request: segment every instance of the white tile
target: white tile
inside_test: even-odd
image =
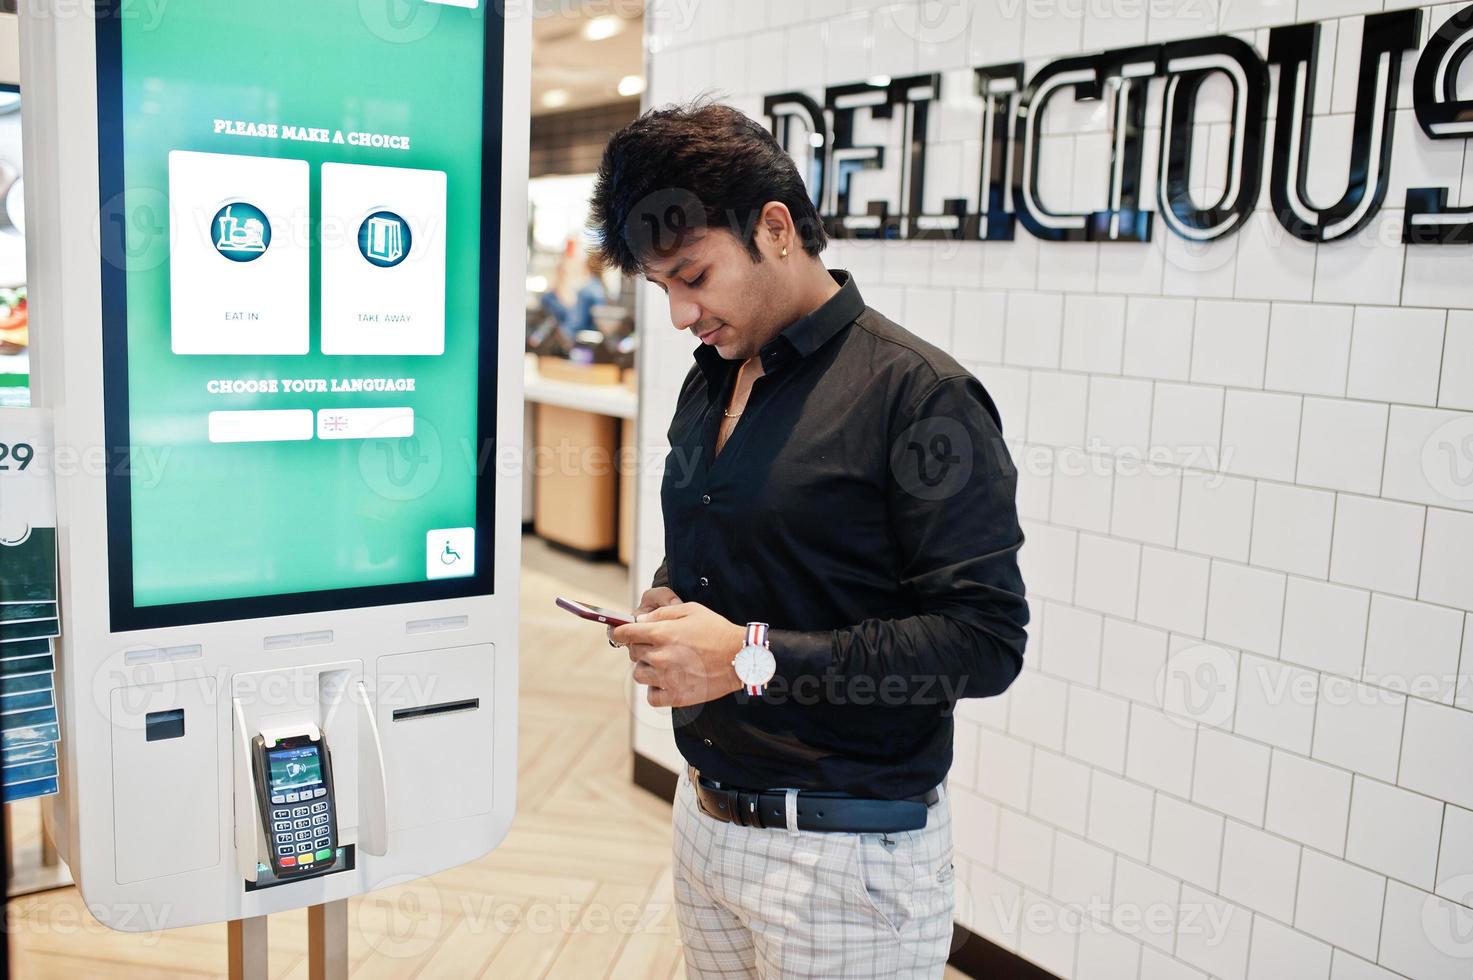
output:
[[[980,4],[971,7],[968,58],[970,64],[983,65],[1017,59],[1022,49],[1023,30],[1027,10],[1023,5],[1013,6],[1002,4]],[[1020,229],[1020,235],[1027,234]]]
[[[1157,950],[1143,947],[1139,980],[1208,980],[1208,975],[1179,961]]]
[[[1044,645],[1043,668],[1048,674],[1092,687],[1098,684],[1101,644],[1102,618],[1099,614],[1060,604],[1051,603],[1046,614],[1048,626]]]
[[[1473,416],[1466,412],[1392,406],[1388,426],[1383,496],[1456,509],[1473,510],[1473,432]]]
[[[1251,980],[1277,980],[1284,977],[1292,977],[1296,980],[1328,980],[1330,972],[1332,947],[1273,920],[1260,916],[1254,920],[1247,976]]]
[[[976,782],[977,748],[978,725],[958,715],[954,728],[952,765],[948,773],[948,785],[956,785],[970,790],[975,788]],[[985,699],[968,699],[980,701]]]
[[[1441,830],[1441,843],[1436,872],[1436,892],[1444,897],[1465,904],[1469,903],[1469,893],[1473,888],[1473,811],[1450,805],[1444,808],[1443,824]]]
[[[1009,365],[1044,368],[1058,368],[1059,361],[1063,315],[1063,297],[1057,294],[1013,293],[1008,296],[1004,359]]]
[[[1182,905],[1184,917],[1189,910],[1200,912],[1200,921],[1213,923],[1211,928],[1182,928],[1175,953],[1179,958],[1224,980],[1245,980],[1249,953],[1251,931],[1254,917],[1248,910],[1224,901],[1212,894],[1184,885],[1182,891]]]
[[[1028,441],[1058,447],[1081,447],[1084,440],[1087,390],[1087,379],[1081,375],[1039,371],[1032,375],[1029,394],[1028,423]]]
[[[1402,744],[1402,758],[1398,781],[1399,785],[1465,807],[1473,807],[1473,768],[1467,760],[1473,759],[1473,713],[1411,698],[1407,703],[1405,728]]]
[[[992,867],[996,861],[996,839],[1001,810],[996,804],[966,789],[953,786],[949,781],[947,794],[952,810],[953,826],[958,829],[954,836],[956,852],[963,857]]]
[[[1189,299],[1165,299],[1146,297],[1133,297],[1128,301],[1122,370],[1124,374],[1170,380],[1185,380],[1189,377],[1195,310],[1195,303]]]
[[[1424,511],[1423,507],[1365,497],[1341,494],[1337,500],[1330,578],[1338,582],[1410,597],[1416,595],[1420,561]]]
[[[1269,210],[1258,210],[1249,216],[1240,232],[1235,236],[1238,249],[1234,295],[1239,298],[1287,301],[1309,301],[1313,294],[1317,248],[1314,244],[1302,241],[1287,232]]]
[[[1024,57],[1050,56],[1078,52],[1082,34],[1083,18],[1083,8],[1062,5],[1051,10],[1051,16],[1042,17],[1034,16],[1027,18],[1024,30],[1024,42],[1022,50]]]
[[[1256,489],[1250,560],[1253,564],[1288,572],[1322,578],[1328,573],[1335,496],[1327,492],[1260,482]]]
[[[959,361],[999,363],[1003,360],[1005,325],[1006,293],[972,289],[956,290],[955,303],[956,314],[950,351]]]
[[[1139,459],[1123,458],[1117,462],[1110,525],[1112,535],[1169,547],[1175,543],[1177,524],[1178,502],[1181,490],[1182,472],[1172,467],[1152,465]]]
[[[1129,711],[1128,702],[1119,698],[1073,685],[1069,693],[1065,743],[1065,753],[1069,756],[1118,773],[1124,773]]]
[[[1012,684],[1006,696],[1012,701],[1009,717],[1009,733],[1026,741],[1058,751],[1062,751],[1067,693],[1066,683],[1035,671],[1024,671]]]
[[[1115,858],[1111,851],[1067,833],[1058,833],[1055,837],[1052,885],[1050,891],[1052,897],[1063,904],[1083,908],[1093,905],[1098,907],[1107,905],[1110,899]]]
[[[1118,5],[1099,4],[1084,6],[1085,15],[1083,44],[1086,50],[1106,50],[1145,43],[1148,24],[1148,8],[1144,5]]]
[[[1157,234],[1153,241],[1145,243],[1112,243],[1100,250],[1097,283],[1097,288],[1102,292],[1127,294],[1134,297],[1147,296],[1159,296],[1162,290],[1165,260],[1166,236]],[[1147,130],[1147,145],[1155,131]]]
[[[977,376],[993,399],[999,411],[1003,432],[1011,438],[1021,438],[1026,434],[1029,400],[1030,372],[994,365],[981,365],[974,363],[967,365]]]
[[[1331,675],[1323,675],[1320,684],[1312,756],[1321,761],[1390,782],[1396,778],[1406,698],[1402,695]]]
[[[1151,440],[1154,459],[1158,453],[1182,465],[1205,470],[1217,459],[1222,425],[1223,390],[1219,388],[1161,383],[1157,385],[1153,406]]]
[[[1401,301],[1408,306],[1455,308],[1468,308],[1473,305],[1473,279],[1463,274],[1473,256],[1473,246],[1440,246],[1407,249],[1405,269],[1405,282]]]
[[[1444,806],[1436,800],[1370,779],[1356,777],[1353,786],[1346,851],[1346,860],[1429,890],[1432,886],[1437,868],[1438,844]]]
[[[1429,508],[1427,512],[1426,535],[1424,543],[1418,597],[1428,601],[1442,603],[1466,610],[1473,610],[1473,562],[1468,559],[1473,553],[1473,514]]]
[[[1352,397],[1408,404],[1436,405],[1446,314],[1441,311],[1361,307],[1356,310],[1347,392]]]
[[[1306,485],[1378,496],[1381,486],[1382,462],[1385,448],[1388,411],[1387,406],[1375,403],[1321,398],[1306,398],[1303,405],[1296,482]]]
[[[1387,883],[1384,914],[1381,926],[1380,963],[1407,976],[1425,980],[1461,980],[1469,975],[1469,965],[1473,958],[1473,910],[1393,880]]]
[[[1082,763],[1050,752],[1039,751],[1034,753],[1029,812],[1032,816],[1054,826],[1082,835],[1085,831],[1090,768]]]
[[[1362,956],[1375,957],[1385,883],[1384,877],[1311,850],[1304,850],[1301,857],[1301,870],[1294,925],[1298,929]]]
[[[1463,613],[1445,607],[1381,595],[1372,595],[1363,679],[1379,687],[1451,704],[1456,694],[1459,656],[1464,620]]]
[[[1114,461],[1108,457],[1087,455],[1074,449],[1061,449],[1055,455],[1052,485],[1050,519],[1053,524],[1103,533],[1109,530]]]
[[[964,894],[959,894],[956,909],[957,920],[968,928],[992,942],[1007,949],[1016,950],[1021,926],[1022,888],[1014,882],[979,864],[972,864],[969,885]]]
[[[1198,732],[1192,799],[1201,805],[1255,825],[1262,825],[1267,795],[1270,751],[1268,747],[1227,732],[1204,728]]]
[[[1003,809],[1000,820],[997,870],[1027,886],[1047,892],[1050,878],[1052,842],[1055,831],[1047,825],[1028,816]]]
[[[1177,545],[1179,549],[1242,562],[1248,559],[1251,527],[1253,518],[1254,481],[1203,472],[1187,471],[1183,473]]]
[[[1160,949],[1168,951],[1172,949],[1175,937],[1176,913],[1179,905],[1181,885],[1178,880],[1154,869],[1127,859],[1119,859],[1117,863],[1114,883],[1113,902],[1115,907],[1139,910],[1143,925],[1138,938]],[[1151,917],[1148,928],[1144,920],[1149,913]]]
[[[1033,747],[1028,743],[998,732],[980,730],[978,734],[978,748],[977,789],[982,795],[1019,810],[1026,810],[1031,776]]]
[[[1349,363],[1354,307],[1344,306],[1275,303],[1271,315],[1265,387],[1269,389],[1332,396],[1344,395]]]
[[[1019,553],[1019,563],[1030,594],[1066,601],[1071,601],[1073,590],[1073,573],[1078,535],[1075,531],[1032,521],[1022,521],[1025,542]]]
[[[1126,767],[1128,778],[1162,789],[1182,798],[1189,797],[1195,747],[1194,726],[1138,704],[1132,704]]]
[[[1265,829],[1338,856],[1343,850],[1350,801],[1351,775],[1342,770],[1273,749],[1270,773]]]
[[[1117,452],[1129,449],[1135,456],[1144,456],[1149,444],[1152,404],[1154,389],[1152,382],[1138,379],[1103,377],[1091,377],[1089,383],[1089,406],[1085,445],[1091,452]]]
[[[1205,888],[1215,889],[1221,853],[1223,817],[1207,810],[1164,794],[1157,794],[1152,828],[1151,861],[1152,866]]]
[[[1473,312],[1462,310],[1452,310],[1448,315],[1438,404],[1445,408],[1473,410]]]
[[[1403,267],[1406,249],[1401,242],[1403,211],[1384,208],[1361,232],[1317,250],[1314,299],[1318,302],[1347,302],[1363,304],[1397,304],[1402,298]],[[1324,172],[1312,166],[1311,173]]]
[[[1133,939],[1116,931],[1089,928],[1080,933],[1078,948],[1078,968],[1073,980],[1137,980],[1140,967],[1141,945]]]
[[[1231,390],[1226,392],[1221,439],[1222,466],[1225,471],[1241,476],[1292,482],[1295,476],[1299,439],[1301,397],[1297,395]]]
[[[1129,699],[1150,704],[1157,703],[1156,685],[1166,666],[1168,634],[1164,631],[1107,617],[1104,624],[1101,672],[1101,689]]]
[[[1285,617],[1280,656],[1286,661],[1331,672],[1346,677],[1359,677],[1363,664],[1364,641],[1370,596],[1364,591],[1332,584],[1291,577],[1288,582]]]
[[[1224,728],[1230,727],[1235,707],[1236,687],[1239,671],[1238,652],[1181,635],[1171,635],[1167,665],[1158,686],[1160,704],[1167,713],[1187,723]]]
[[[1018,949],[1020,956],[1054,975],[1069,972],[1075,960],[1078,933],[1077,910],[1066,909],[1043,894],[1025,890],[1024,899],[1031,917],[1025,918]]]
[[[1272,656],[1278,653],[1286,584],[1284,574],[1215,560],[1212,564],[1207,611],[1206,638],[1219,643]]]
[[[1337,948],[1333,953],[1331,971],[1331,980],[1401,980],[1400,976]]]
[[[1310,751],[1320,675],[1316,672],[1245,653],[1242,657],[1238,681],[1234,730],[1240,734],[1305,755]]]
[[[1047,522],[1050,512],[1055,451],[1048,447],[1010,443],[1008,447],[1017,471],[1016,504],[1019,516],[1027,522]]]
[[[1061,356],[1061,365],[1064,369],[1107,374],[1120,373],[1123,354],[1126,299],[1119,296],[1095,296],[1071,294],[1065,300]]]
[[[1096,769],[1091,775],[1091,786],[1089,798],[1089,839],[1116,852],[1144,861],[1149,853],[1151,819],[1154,791],[1139,784],[1112,776]]]
[[[1202,637],[1204,633],[1210,561],[1204,558],[1153,547],[1145,547],[1142,551],[1139,598],[1137,616],[1141,622],[1196,637]]]
[[[1139,576],[1140,546],[1131,542],[1086,533],[1079,535],[1077,574],[1074,592],[1076,605],[1125,618],[1135,618]]]
[[[953,306],[954,290],[925,286],[910,286],[905,289],[905,311],[907,328],[923,340],[945,350],[954,350],[953,334],[954,330]]]
[[[1270,308],[1268,303],[1202,300],[1198,303],[1192,352],[1191,378],[1194,382],[1252,388],[1263,387]]]
[[[1229,819],[1225,827],[1222,865],[1219,888],[1223,897],[1286,922],[1292,921],[1294,896],[1298,872],[1300,845]]]

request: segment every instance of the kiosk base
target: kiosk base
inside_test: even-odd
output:
[[[348,910],[346,898],[308,907],[308,960],[310,980],[347,980],[349,963],[347,926]],[[228,980],[269,980],[267,916],[259,916],[228,921]]]

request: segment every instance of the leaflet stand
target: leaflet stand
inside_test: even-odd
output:
[[[308,967],[310,980],[347,980],[349,963],[347,936],[347,899],[341,899],[308,907]],[[228,975],[231,980],[268,980],[268,928],[266,915],[228,921]]]

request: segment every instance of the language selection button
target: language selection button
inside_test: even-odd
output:
[[[414,435],[414,418],[413,409],[408,407],[390,408],[320,409],[316,415],[316,431],[318,439],[367,439],[406,438]]]

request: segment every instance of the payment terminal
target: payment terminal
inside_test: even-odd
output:
[[[337,846],[337,826],[330,758],[324,736],[315,729],[289,734],[257,734],[252,741],[255,788],[275,877],[282,880],[324,871],[334,864]]]

